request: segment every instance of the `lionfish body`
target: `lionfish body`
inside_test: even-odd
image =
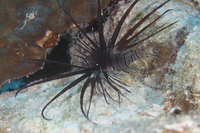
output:
[[[43,118],[48,119],[44,117],[44,111],[48,105],[65,92],[70,89],[83,80],[85,81],[81,90],[80,99],[80,104],[81,110],[84,116],[89,120],[89,112],[93,97],[96,91],[97,92],[102,95],[107,103],[109,104],[109,99],[114,101],[120,103],[120,96],[125,97],[122,91],[131,92],[125,88],[126,84],[115,74],[109,74],[108,71],[122,70],[126,72],[130,64],[136,60],[140,59],[140,54],[136,50],[129,54],[131,48],[136,46],[165,29],[177,22],[175,22],[170,24],[162,27],[155,32],[151,33],[151,35],[136,42],[132,42],[136,37],[141,36],[144,31],[170,10],[166,11],[140,30],[136,32],[136,29],[148,19],[151,15],[168,2],[171,0],[167,0],[159,6],[154,9],[149,13],[145,16],[130,29],[128,31],[117,43],[116,41],[121,27],[129,13],[139,0],[135,0],[130,6],[122,17],[117,26],[110,40],[106,42],[103,33],[103,28],[101,18],[100,0],[98,0],[98,10],[97,14],[98,24],[99,42],[93,41],[79,26],[71,17],[61,5],[58,0],[56,1],[62,9],[68,16],[77,27],[80,31],[88,40],[91,45],[89,45],[82,40],[78,39],[76,40],[80,43],[76,43],[78,47],[85,50],[89,54],[85,54],[85,53],[78,50],[81,56],[77,56],[82,59],[81,66],[80,66],[52,61],[46,60],[30,59],[36,61],[40,61],[50,63],[56,63],[71,66],[78,69],[72,72],[59,75],[49,78],[40,80],[30,84],[20,89],[16,94],[17,95],[19,91],[26,88],[31,86],[49,81],[66,77],[75,76],[73,75],[83,74],[67,86],[61,91],[52,99],[48,102],[44,108],[43,108],[41,113]],[[85,110],[83,106],[83,101],[85,93],[88,88],[90,88],[90,93],[88,105]],[[105,84],[104,85],[105,81],[117,94],[118,100],[117,100],[110,95],[108,90]],[[132,35],[133,31],[136,34]],[[116,50],[118,52],[112,52]],[[127,50],[128,52],[123,52]]]
[[[81,63],[83,67],[86,67],[91,68],[96,66],[96,67],[100,66],[99,67],[98,69],[104,71],[111,71],[120,70],[127,71],[125,70],[129,69],[130,64],[136,60],[140,59],[140,57],[139,53],[136,52],[138,51],[134,51],[134,53],[130,55],[126,55],[118,53],[119,54],[113,53],[109,53],[105,51],[105,52],[97,54],[96,56],[95,54],[93,55],[97,57],[96,58],[90,55]]]

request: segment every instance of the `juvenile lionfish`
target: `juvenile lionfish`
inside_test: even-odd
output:
[[[152,33],[148,36],[138,41],[134,42],[137,37],[142,36],[143,31],[150,27],[154,23],[170,10],[167,10],[147,25],[137,32],[136,29],[140,26],[153,14],[160,8],[171,0],[168,0],[163,3],[154,9],[142,18],[117,42],[116,41],[120,30],[126,18],[135,5],[137,4],[139,0],[135,0],[126,11],[120,20],[111,38],[106,43],[103,31],[103,27],[101,17],[100,0],[98,0],[98,9],[97,14],[98,26],[98,30],[99,38],[94,40],[91,39],[84,30],[80,28],[80,27],[63,7],[58,0],[57,1],[58,4],[85,37],[91,45],[87,44],[86,42],[77,38],[77,46],[87,52],[87,54],[78,50],[77,51],[82,55],[77,57],[82,59],[81,66],[76,65],[47,60],[31,59],[29,60],[39,61],[48,63],[52,63],[63,64],[63,66],[70,66],[78,69],[68,73],[62,74],[31,83],[25,86],[19,90],[16,94],[17,95],[21,90],[31,86],[54,80],[72,76],[82,74],[81,76],[68,85],[61,91],[52,99],[45,105],[41,112],[42,118],[49,120],[44,115],[44,111],[47,107],[52,102],[61,95],[82,81],[85,80],[80,93],[80,104],[81,110],[84,116],[89,120],[89,112],[91,104],[94,94],[98,93],[104,97],[105,100],[109,105],[108,98],[116,102],[120,103],[120,96],[125,97],[122,91],[130,93],[130,91],[126,89],[126,85],[117,75],[108,73],[109,71],[122,70],[126,72],[130,64],[136,60],[140,59],[140,53],[137,52],[137,50],[130,52],[130,49],[134,47],[139,45],[153,36],[157,34],[176,23],[176,22],[170,24],[166,26],[164,26]],[[88,88],[90,88],[89,104],[85,110],[83,104],[83,100],[85,93]],[[118,100],[116,100],[111,96],[110,92],[104,83],[108,84],[113,90],[117,92]],[[134,32],[134,35],[131,34]]]

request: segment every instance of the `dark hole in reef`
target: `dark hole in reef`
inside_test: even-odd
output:
[[[179,109],[177,109],[173,111],[175,112],[173,113],[177,114],[181,114],[181,110]]]
[[[53,48],[50,54],[47,55],[47,60],[57,61],[59,62],[66,63],[70,63],[71,58],[69,54],[66,52],[69,48],[69,44],[71,43],[71,38],[69,34],[65,33],[63,33],[59,40],[58,45]],[[31,74],[28,78],[26,77],[25,76],[23,81],[27,83],[32,82],[32,81],[46,78],[54,76],[62,73],[67,72],[71,70],[71,67],[59,64],[49,63],[45,63],[44,68],[40,70],[39,70],[32,75]]]
[[[50,77],[61,74],[62,73],[70,71],[72,69],[70,66],[66,66],[59,64],[49,63],[45,63],[44,68],[39,70],[27,78],[26,76],[21,78],[17,80],[13,80],[10,84],[7,84],[1,87],[4,88],[0,90],[0,94],[4,91],[13,91],[20,88],[25,85],[36,80],[38,80]],[[51,51],[51,53],[47,55],[47,60],[49,60],[61,62],[66,63],[70,63],[71,58],[69,54],[66,51],[70,48],[69,44],[71,43],[71,38],[69,34],[65,33],[63,33],[59,40],[58,45],[54,47]]]

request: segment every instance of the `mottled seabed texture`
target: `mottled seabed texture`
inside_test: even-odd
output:
[[[41,117],[41,111],[48,101],[52,98],[69,83],[79,76],[76,76],[46,83],[28,88],[22,92],[15,98],[14,96],[16,92],[6,92],[0,95],[0,131],[3,132],[134,132],[154,132],[158,133],[165,132],[200,132],[200,115],[199,106],[200,64],[199,66],[200,58],[200,21],[198,0],[196,4],[186,0],[172,0],[156,12],[156,14],[161,14],[168,9],[174,9],[165,15],[157,24],[171,23],[180,20],[176,24],[152,38],[146,43],[153,43],[151,46],[158,49],[158,53],[164,58],[156,60],[151,59],[151,61],[145,60],[144,70],[133,66],[130,75],[123,72],[118,73],[130,87],[131,94],[125,94],[130,101],[126,99],[122,99],[120,106],[116,103],[107,104],[103,97],[96,97],[92,102],[90,113],[90,118],[98,124],[91,123],[82,115],[79,104],[80,90],[83,84],[80,83],[66,93],[55,100],[45,111],[45,117],[53,119],[49,122]],[[146,13],[154,6],[158,5],[164,0],[141,0],[130,14],[122,28],[122,31],[119,37],[124,35],[131,24],[131,21],[134,21],[132,17],[141,12]],[[122,1],[119,2],[120,8],[116,15],[105,23],[105,29],[112,26],[115,26],[127,7],[131,4],[126,4]],[[155,66],[156,63],[162,65]],[[138,71],[143,74],[143,75],[138,74]],[[105,30],[106,34],[110,32]],[[156,67],[148,67],[152,65]],[[135,66],[139,65],[136,62]]]

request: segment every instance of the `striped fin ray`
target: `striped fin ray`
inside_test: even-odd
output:
[[[139,60],[140,58],[139,52],[138,54],[136,50],[130,55],[114,54],[110,54],[110,65],[107,65],[109,66],[105,69],[108,71],[117,70],[122,70],[126,72],[128,72],[127,69],[129,69],[130,64],[136,60]]]

